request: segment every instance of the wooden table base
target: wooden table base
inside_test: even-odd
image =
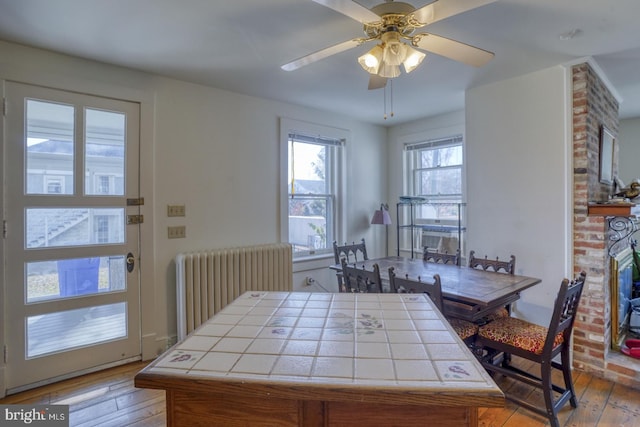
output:
[[[340,427],[406,426],[478,426],[478,409],[473,407],[458,407],[399,405],[358,403],[350,402],[292,400],[272,398],[260,399],[250,399],[237,396],[210,393],[204,394],[167,390],[167,421],[169,427],[176,426],[277,426],[281,427],[294,426],[319,427],[332,426]]]

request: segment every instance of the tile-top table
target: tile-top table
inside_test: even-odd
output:
[[[425,294],[370,294],[279,292],[246,292],[135,376],[135,386],[166,390],[168,426],[225,425],[303,426],[394,425],[478,425],[477,407],[504,406],[504,395]]]

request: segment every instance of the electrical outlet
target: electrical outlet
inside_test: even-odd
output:
[[[186,236],[186,226],[169,226],[168,229],[168,238],[170,239],[181,238],[185,238]]]
[[[170,217],[184,217],[185,215],[185,205],[168,205],[167,208],[167,216]]]

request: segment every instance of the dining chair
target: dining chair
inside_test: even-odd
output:
[[[468,266],[471,268],[480,268],[486,271],[491,270],[497,272],[504,272],[510,274],[515,274],[515,267],[516,257],[512,254],[509,261],[501,261],[497,256],[495,260],[489,259],[485,254],[485,258],[479,258],[475,256],[475,251],[471,249],[469,257]]]
[[[389,267],[388,272],[391,292],[402,293],[426,293],[433,302],[437,309],[444,315],[443,308],[443,301],[440,275],[436,274],[433,277],[433,282],[423,282],[419,276],[416,280],[410,279],[407,275],[403,278],[396,276],[394,267]],[[458,336],[469,346],[473,346],[479,327],[475,323],[458,318],[445,316],[447,320]]]
[[[471,268],[481,269],[485,271],[491,271],[513,275],[515,272],[516,259],[515,255],[511,255],[509,261],[504,261],[496,257],[496,259],[488,259],[487,255],[483,258],[479,258],[475,256],[475,251],[471,249],[469,257],[468,266]],[[483,318],[482,322],[489,322],[501,318],[511,316],[511,308],[510,304],[504,307],[497,309]]]
[[[334,258],[334,264],[340,264],[342,258],[346,258],[347,263],[355,263],[359,261],[368,260],[365,240],[363,237],[360,243],[354,243],[350,244],[338,245],[336,241],[333,242]],[[339,292],[345,292],[345,285],[342,272],[338,272],[336,275],[338,283],[338,288]]]
[[[342,258],[341,261],[345,292],[358,292],[383,293],[382,282],[380,275],[379,267],[377,263],[373,265],[373,271],[367,270],[363,267],[359,269],[356,264],[348,264],[345,258]]]
[[[583,271],[573,280],[563,279],[554,306],[553,312],[548,328],[524,320],[512,317],[499,319],[480,327],[476,341],[476,346],[483,349],[482,365],[491,373],[497,373],[540,389],[544,397],[545,405],[543,409],[531,403],[529,396],[521,397],[516,394],[517,386],[505,391],[505,397],[525,408],[547,417],[552,427],[559,427],[557,415],[559,410],[568,401],[573,408],[578,407],[571,372],[571,335],[587,273]],[[492,355],[500,352],[521,357],[535,363],[538,367],[534,373],[512,366],[507,359],[498,364]],[[563,386],[552,383],[552,369],[561,370],[564,384]],[[560,355],[559,362],[553,359]],[[555,397],[554,393],[558,393],[559,397]]]
[[[423,260],[427,262],[432,262],[436,263],[449,264],[460,266],[460,262],[461,258],[459,249],[457,249],[455,254],[450,254],[447,252],[439,252],[436,250],[431,250],[425,245],[423,253]]]

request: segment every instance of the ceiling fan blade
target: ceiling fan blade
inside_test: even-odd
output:
[[[494,57],[494,53],[469,45],[450,39],[432,34],[426,33],[414,35],[413,40],[414,45],[425,50],[472,66],[479,67],[484,65]]]
[[[323,49],[297,59],[289,63],[282,65],[281,68],[286,71],[292,71],[335,54],[354,48],[362,44],[365,40],[361,38],[356,38]]]
[[[370,77],[368,87],[369,90],[373,90],[383,88],[385,87],[388,79],[375,74],[371,74]]]
[[[380,21],[380,16],[366,8],[355,2],[350,0],[312,0],[315,2],[324,6],[332,9],[362,23],[368,23]]]
[[[413,12],[412,14],[416,20],[425,25],[471,10],[494,2],[498,0],[437,0]]]

